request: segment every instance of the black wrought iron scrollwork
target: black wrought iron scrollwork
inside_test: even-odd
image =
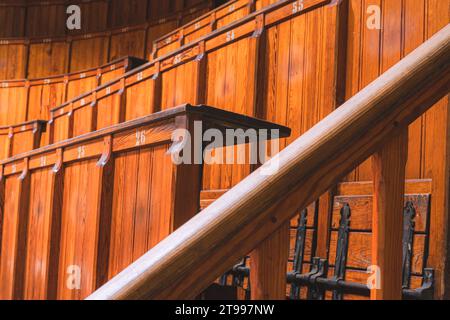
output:
[[[345,203],[340,212],[340,220],[338,232],[338,236],[336,252],[335,268],[334,275],[332,278],[332,280],[337,282],[345,279],[346,267],[348,253],[350,224],[351,209],[348,203]],[[343,294],[341,290],[333,290],[333,300],[343,300]]]
[[[402,241],[403,253],[402,260],[403,272],[402,286],[405,290],[410,287],[410,283],[412,266],[413,244],[415,228],[415,223],[416,211],[412,202],[407,202],[407,203],[403,211],[403,237]]]
[[[306,234],[307,228],[307,220],[308,210],[306,209],[301,212],[298,220],[298,224],[296,232],[295,251],[294,253],[293,270],[294,273],[301,273],[303,268],[304,255],[305,249]],[[299,284],[291,283],[290,299],[294,300],[295,299],[299,299],[300,289]]]

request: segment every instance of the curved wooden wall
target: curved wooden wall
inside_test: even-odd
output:
[[[117,27],[117,23],[108,25],[100,31],[92,30],[88,33],[76,34],[62,34],[50,35],[34,34],[28,35],[24,38],[6,38],[0,39],[0,79],[4,80],[15,79],[44,77],[83,70],[96,67],[124,56],[134,56],[144,59],[149,56],[152,51],[152,42],[162,35],[206,12],[212,7],[212,1],[186,1],[184,10],[176,12],[172,10],[170,6],[160,12],[168,12],[163,18],[145,17],[143,21],[139,19],[125,19],[123,23],[132,21],[133,26]],[[134,11],[146,13],[139,7],[146,5],[146,1],[132,1],[136,5],[130,5],[128,1],[110,1],[116,4],[115,10],[124,14],[119,16],[123,18],[128,14],[132,17]],[[36,16],[46,16],[42,12],[52,12],[52,4],[48,3],[49,8],[45,5],[39,6],[31,4],[23,9],[33,8],[37,10]],[[100,0],[83,3],[84,6],[109,2]],[[59,1],[54,6],[66,7],[64,1]],[[53,20],[47,17],[44,24],[39,22],[40,27]],[[98,21],[98,15],[94,9],[93,21]],[[0,9],[5,10],[9,8],[5,3]],[[85,12],[91,12],[91,8],[87,8]],[[13,8],[21,8],[17,4]],[[111,31],[103,31],[109,27]],[[54,30],[53,26],[48,29]]]
[[[143,0],[77,0],[73,1],[59,0],[42,1],[34,0],[3,0],[0,4],[0,38],[21,37],[43,37],[48,38],[77,33],[89,33],[103,31],[113,28],[141,24],[147,21],[153,21],[197,7],[203,7],[210,10],[211,1],[199,0],[173,0],[169,1]],[[65,9],[70,5],[76,5],[80,6],[82,17],[81,30],[70,31],[66,27],[67,14]]]
[[[46,78],[22,80],[15,80],[5,81],[0,83],[0,126],[12,126],[17,125],[26,121],[41,120],[48,120],[51,109],[63,103],[114,79],[122,75],[132,69],[144,63],[146,61],[131,57],[126,57],[112,62],[94,69],[90,69],[75,73],[67,74]],[[41,144],[48,143],[47,135]]]

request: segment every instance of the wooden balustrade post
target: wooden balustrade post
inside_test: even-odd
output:
[[[405,172],[407,156],[408,142],[408,132],[405,128],[401,133],[391,139],[374,155],[372,164],[374,180],[373,220],[372,231],[372,262],[375,282],[375,286],[371,287],[371,300],[402,300],[402,211],[404,204]]]
[[[287,265],[289,254],[289,231],[290,227],[289,223],[285,223],[277,230],[260,244],[250,255],[250,274],[251,296],[251,300],[286,300],[286,283]]]

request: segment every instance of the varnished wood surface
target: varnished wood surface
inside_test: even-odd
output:
[[[406,168],[408,139],[408,132],[406,127],[399,135],[391,138],[378,152],[374,154],[372,164],[373,167],[374,187],[372,229],[372,265],[379,268],[380,281],[377,283],[375,288],[371,290],[371,300],[402,300],[402,273],[403,261],[402,257],[403,249],[402,245],[403,229],[403,216],[402,211],[404,207],[405,172]]]
[[[37,120],[49,120],[50,110],[66,101],[82,95],[87,91],[90,91],[102,84],[122,75],[132,69],[144,63],[144,61],[133,57],[126,57],[114,61],[105,65],[75,73],[64,74],[47,78],[5,81],[0,84],[0,125],[18,125],[23,122]],[[48,138],[42,144],[48,143]]]
[[[173,130],[186,129],[194,136],[194,121],[203,121],[203,133],[211,127],[223,131],[234,128],[279,129],[282,138],[290,134],[288,128],[260,120],[205,106],[195,106],[185,105],[132,121],[126,122],[53,145],[30,151],[1,162],[0,168],[1,178],[2,213],[6,218],[2,220],[2,253],[0,261],[0,275],[2,282],[0,293],[3,299],[83,299],[199,212],[202,165],[174,165],[169,152]]]
[[[262,176],[258,170],[252,174],[214,203],[168,237],[92,295],[89,299],[192,298],[287,221],[295,214],[292,210],[298,206],[304,207],[337,182],[348,172],[377,150],[394,134],[405,128],[441,98],[448,93],[450,76],[450,26],[447,26],[376,80],[290,145],[278,155],[280,170],[271,177]],[[228,247],[233,247],[234,251],[229,253]]]
[[[114,11],[121,12],[115,17],[126,19],[122,22],[131,25],[123,27],[112,26],[101,28],[108,31],[91,30],[88,34],[83,30],[75,34],[65,34],[66,29],[66,14],[56,22],[55,8],[64,9],[64,4],[60,3],[52,9],[52,5],[32,8],[39,10],[26,20],[38,24],[32,26],[31,30],[46,32],[44,28],[49,27],[48,31],[61,30],[64,34],[54,35],[29,35],[25,38],[6,38],[0,39],[0,59],[5,63],[0,64],[0,80],[27,78],[47,77],[68,72],[75,72],[96,67],[123,56],[134,55],[142,59],[147,59],[152,51],[151,45],[153,40],[177,27],[180,23],[184,23],[209,10],[213,4],[207,0],[193,4],[185,3],[188,7],[183,9],[183,4],[177,3],[178,12],[174,12],[174,7],[170,5],[160,13],[165,14],[164,18],[149,17],[135,25],[138,20],[136,16],[125,18],[130,8],[138,8],[148,0],[132,0],[140,1],[141,5],[133,5],[128,2],[114,1]],[[88,8],[91,3],[82,3],[83,15],[83,28],[89,28],[98,24],[101,20],[106,21],[106,11],[100,6],[94,7],[91,12]],[[42,23],[36,23],[42,17],[49,19]],[[0,17],[3,9],[8,11],[8,7],[0,7]],[[3,23],[10,23],[7,18]],[[61,28],[56,25],[63,23]],[[146,16],[144,11],[139,11]]]

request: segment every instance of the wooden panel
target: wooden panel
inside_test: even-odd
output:
[[[278,230],[260,244],[251,254],[251,259],[250,263],[251,269],[250,277],[251,287],[251,300],[285,300],[286,296],[286,276],[289,241],[289,225],[286,224]]]
[[[124,121],[124,114],[125,106],[124,99],[126,99],[125,95],[117,92],[98,101],[97,106],[97,117],[96,128],[99,129],[107,127]]]
[[[64,102],[65,90],[65,86],[63,82],[57,82],[59,83],[54,83],[39,85],[34,85],[30,87],[29,102],[28,109],[27,120],[49,120],[50,110],[60,105]]]
[[[371,237],[372,237],[371,233],[359,232],[351,232],[349,236],[349,249],[348,254],[347,267],[366,270],[368,266],[372,265],[371,260]],[[413,245],[412,272],[419,274],[422,274],[424,265],[423,263],[424,255],[425,235],[417,234],[414,236]],[[332,231],[330,243],[330,252],[329,261],[331,265],[334,265],[336,256],[337,238],[337,231]]]
[[[95,115],[95,110],[88,105],[84,107],[79,109],[78,109],[73,112],[73,129],[71,133],[71,137],[76,137],[83,134],[91,132],[95,130],[95,125],[94,123],[96,119],[94,119]]]
[[[111,40],[111,45],[109,61],[114,60],[126,56],[132,56],[140,58],[145,58],[145,38],[146,34],[145,30],[137,30],[133,31],[127,32],[112,35]]]
[[[368,0],[363,1],[351,0],[350,7],[349,32],[359,35],[349,40],[347,67],[347,98],[351,97],[427,39],[426,32],[431,21],[441,20],[440,27],[436,28],[429,36],[450,22],[448,11],[450,3],[446,0],[439,3],[443,10],[435,11],[438,15],[432,18],[427,14],[429,10],[425,0],[392,1]],[[407,179],[431,178],[431,172],[425,168],[430,168],[431,158],[429,137],[426,120],[433,111],[430,111],[410,126],[409,133],[409,149],[407,167]],[[382,9],[382,30],[372,29],[367,28],[366,21],[369,17],[366,12],[369,5],[379,5]],[[349,181],[364,181],[371,180],[370,164],[368,160],[349,177]]]
[[[5,159],[9,157],[10,149],[10,139],[8,136],[8,134],[4,134],[0,135],[0,158],[1,160]]]
[[[75,40],[72,43],[72,47],[70,65],[70,72],[74,72],[97,67],[106,64],[108,59],[108,43],[109,39],[106,37],[97,37],[95,38]]]
[[[25,7],[19,6],[0,6],[0,37],[4,38],[13,37],[23,37],[24,33],[25,19],[26,11]]]
[[[206,97],[206,103],[227,110],[242,114],[251,116],[255,115],[255,101],[256,79],[255,79],[257,64],[257,43],[256,39],[246,38],[226,46],[207,55],[207,74]],[[207,190],[227,189],[233,186],[250,173],[250,169],[249,165],[205,165],[204,173],[203,188]],[[244,73],[242,67],[247,66]],[[219,148],[216,152],[223,152]],[[213,152],[213,156],[218,155]]]
[[[1,41],[0,46],[0,79],[4,80],[15,79],[22,79],[26,77],[27,46],[28,45],[22,44],[13,44],[6,42]]]
[[[150,114],[154,113],[160,109],[160,78],[154,80],[150,78],[126,88],[126,108],[125,119],[126,121],[141,117]]]
[[[449,110],[449,97],[447,96],[425,114],[425,123],[426,131],[424,141],[426,157],[424,163],[423,168],[425,176],[432,175],[433,183],[432,187],[433,201],[431,212],[429,265],[436,270],[436,298],[450,299],[450,277],[446,276],[450,273],[450,265],[446,257],[441,253],[448,252],[449,235],[449,195],[450,185],[449,168],[450,164],[449,145],[449,121],[450,117]],[[426,32],[426,40],[450,23],[450,13],[448,9],[450,6],[450,1],[427,0],[426,15],[427,19]]]
[[[51,42],[49,43],[44,43],[30,44],[30,50],[28,58],[28,65],[27,78],[37,78],[46,77],[54,75],[61,75],[68,71],[69,45],[67,42]]]
[[[60,142],[69,138],[70,121],[71,121],[70,117],[66,115],[64,115],[53,120],[51,131],[50,143]]]
[[[370,232],[372,227],[372,214],[373,196],[354,196],[338,196],[334,198],[334,203],[331,227],[336,230],[339,226],[340,214],[340,210],[346,202],[349,204],[351,209],[351,229]],[[431,196],[427,194],[420,194],[416,195],[409,195],[405,196],[405,201],[412,201],[416,210],[415,227],[416,232],[426,232],[427,224],[429,217],[429,212],[431,205],[430,200]]]
[[[394,63],[412,51],[427,39],[444,27],[450,22],[449,10],[450,2],[446,0],[441,1],[431,0],[384,1],[376,0],[351,0],[349,15],[349,34],[355,35],[349,38],[347,68],[347,99],[352,96],[367,85]],[[448,149],[447,145],[448,127],[448,98],[445,98],[411,125],[409,129],[408,159],[406,175],[407,179],[424,179],[428,178],[433,180],[433,202],[431,224],[430,265],[436,269],[437,289],[437,297],[441,297],[441,293],[448,292],[449,285],[444,287],[441,272],[447,267],[442,258],[442,253],[447,246],[448,239],[446,215],[448,200]],[[382,30],[369,30],[366,25],[368,5],[381,5],[382,11]],[[371,180],[370,164],[368,160],[347,177],[347,181],[364,181]]]
[[[277,2],[277,0],[256,0],[256,2],[255,6],[256,10],[259,10],[269,5],[273,4]]]
[[[81,30],[65,30],[69,34],[84,34],[93,32],[97,32],[107,30],[108,26],[107,24],[108,20],[108,1],[98,0],[100,1],[91,1],[86,3],[80,2],[76,4],[81,8],[82,17]]]
[[[26,266],[24,276],[25,280],[24,299],[32,300],[56,299],[56,294],[58,254],[60,230],[60,209],[62,189],[62,175],[53,173],[50,168],[46,168],[35,171],[31,173],[28,224],[27,237]]]
[[[147,55],[146,58],[150,60],[149,56],[153,51],[153,42],[157,39],[173,30],[177,27],[177,22],[176,20],[172,20],[167,22],[158,24],[154,26],[149,27],[147,37],[147,47],[146,51]]]
[[[2,233],[0,269],[0,299],[4,300],[15,299],[21,299],[23,295],[23,278],[25,251],[26,245],[25,236],[27,228],[27,202],[29,183],[29,178],[22,180],[16,175],[14,175],[5,179],[5,193],[6,195],[3,210]]]
[[[12,87],[8,88],[0,88],[0,125],[13,125],[22,123],[26,121],[27,97],[27,91],[28,91],[26,87]]]
[[[162,83],[161,106],[162,110],[186,103],[197,104],[197,93],[200,85],[198,82],[199,76],[204,77],[204,74],[200,75],[199,74],[198,62],[193,61],[185,64],[180,65],[166,72],[162,72]]]
[[[221,10],[227,13],[222,17],[217,19],[216,23],[217,29],[218,29],[229,24],[242,18],[246,16],[250,13],[250,8],[246,5],[240,8],[236,8],[238,4],[234,5],[231,5],[224,9]]]
[[[96,76],[91,76],[86,78],[82,78],[78,80],[73,80],[69,81],[66,101],[68,101],[72,99],[90,91],[94,89],[98,86],[98,82]]]
[[[114,68],[114,70],[110,70],[101,74],[100,82],[100,86],[101,85],[105,84],[119,77],[125,73],[127,71],[129,71],[126,68],[122,67],[118,68]]]
[[[107,224],[101,224],[101,216],[100,212],[102,196],[102,185],[110,183],[102,178],[104,169],[96,166],[96,160],[86,160],[66,167],[64,174],[64,185],[61,228],[61,238],[59,260],[58,289],[57,299],[83,299],[97,287],[101,272],[97,273],[97,267],[105,272],[106,266],[99,259],[102,253],[98,246],[102,241],[100,234],[102,228],[109,229]],[[79,288],[76,281],[71,282],[71,275],[80,276]]]
[[[115,160],[114,202],[113,206],[110,256],[109,277],[112,277],[141,256],[169,234],[172,230],[173,221],[171,199],[173,185],[172,184],[173,166],[170,158],[167,154],[167,146],[153,148],[121,154]]]
[[[34,148],[40,146],[36,144],[38,140],[39,142],[39,137],[36,137],[34,132],[30,131],[26,131],[20,133],[14,134],[12,141],[12,156],[20,154],[29,151],[33,150]]]
[[[120,0],[110,0],[109,24],[111,27],[115,27],[129,25],[139,24],[145,22],[147,17],[147,0],[129,0],[125,2]],[[164,6],[164,3],[159,2],[159,5]]]
[[[148,11],[147,15],[149,19],[154,21],[158,19],[168,15],[175,12],[174,11],[176,10],[175,4],[176,5],[175,1],[168,1],[162,2],[154,1],[150,1],[149,4]],[[133,0],[136,1],[140,1],[138,0]]]
[[[67,17],[66,12],[66,6],[63,4],[52,4],[44,3],[42,4],[36,4],[27,8],[27,13],[26,36],[29,37],[46,36],[44,37],[60,36],[65,34]]]

